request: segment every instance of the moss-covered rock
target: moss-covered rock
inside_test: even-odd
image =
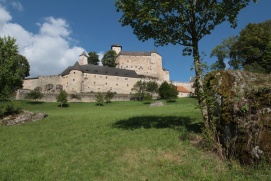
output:
[[[210,73],[205,76],[204,83],[205,94],[207,99],[209,118],[207,122],[207,126],[215,125],[216,132],[214,136],[217,142],[222,145],[224,155],[237,158],[243,163],[248,164],[257,162],[259,159],[264,158],[271,162],[271,74],[258,74],[241,71],[229,71],[215,71]]]

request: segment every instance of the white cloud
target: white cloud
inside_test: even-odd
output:
[[[14,23],[10,22],[12,18],[6,10],[0,6],[0,36],[11,36],[16,38],[20,53],[25,56],[28,60],[30,64],[30,76],[32,77],[44,75],[56,75],[61,73],[65,69],[69,66],[74,64],[79,58],[79,56],[84,50],[83,48],[75,46],[70,46],[74,41],[70,36],[71,32],[69,26],[64,19],[56,18],[51,17],[45,18],[44,22],[39,24],[40,28],[40,33],[34,34],[25,30],[21,25]]]
[[[6,11],[0,4],[0,30],[4,25],[4,24],[10,21],[11,21],[12,18],[8,11]]]
[[[11,4],[13,8],[19,11],[23,11],[24,9],[21,3],[16,1],[13,1]]]

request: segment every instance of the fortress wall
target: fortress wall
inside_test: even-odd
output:
[[[148,76],[157,77],[158,75],[158,68],[156,62],[156,57],[154,56],[133,56],[123,55],[119,55],[116,60],[117,64],[118,62],[117,68],[133,70],[138,74],[140,75],[144,75]],[[161,78],[163,77],[158,77]],[[162,68],[161,69],[162,71]]]
[[[32,90],[36,87],[38,86],[38,78],[34,78],[36,79],[27,79],[23,81],[23,89],[28,89]]]
[[[50,84],[54,85],[53,86],[53,89],[50,91],[55,91],[56,87],[57,84],[61,84],[62,82],[62,77],[58,75],[54,75],[50,76],[41,76],[38,78],[38,82],[37,86],[32,89],[32,90],[38,86],[42,88],[42,91],[45,91],[45,85]]]
[[[82,92],[106,92],[110,90],[113,92],[116,92],[122,94],[128,94],[130,93],[133,86],[139,79],[137,78],[124,77],[114,76],[105,75],[91,74],[84,74],[83,79],[83,88]]]
[[[81,97],[81,101],[75,99],[71,99],[71,95],[68,96],[68,102],[96,102],[96,97],[94,96],[98,94],[96,93],[79,93],[81,94],[76,94],[79,95]],[[56,98],[58,94],[59,93],[45,93],[43,98],[37,101],[48,102],[56,102]],[[116,94],[111,101],[130,101],[131,95],[129,94]],[[26,94],[30,92],[30,90],[24,90],[22,89],[17,91],[16,100],[24,100],[26,95]],[[104,96],[105,96],[105,94],[101,94]]]
[[[65,90],[69,93],[80,93],[82,89],[82,83],[83,73],[80,71],[76,70],[72,70],[68,76],[67,75],[66,81],[67,85],[66,83]],[[64,88],[64,85],[63,86]]]

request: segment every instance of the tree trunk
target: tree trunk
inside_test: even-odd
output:
[[[200,61],[200,57],[198,47],[198,42],[195,38],[192,43],[193,43],[192,48],[193,46],[193,51],[194,65],[196,77],[195,82],[195,92],[197,96],[199,105],[200,105],[202,115],[204,119],[204,121],[208,121],[208,112],[206,102],[204,95],[203,82],[202,75],[203,69],[202,71],[202,66]]]

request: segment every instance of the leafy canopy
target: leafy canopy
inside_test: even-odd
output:
[[[41,92],[36,90],[34,90],[30,91],[28,94],[27,92],[26,99],[31,99],[35,101],[38,99],[40,99],[44,96]]]
[[[110,50],[108,51],[104,54],[104,55],[102,59],[102,62],[103,66],[112,67],[116,67],[117,63],[116,65],[116,60],[115,60],[117,55],[115,51],[114,50]]]
[[[0,38],[0,101],[7,100],[9,100],[11,96],[17,89],[21,88],[23,83],[23,79],[29,75],[30,66],[27,60],[24,56],[20,55],[18,49],[15,38],[7,37]]]
[[[161,99],[164,99],[168,101],[172,101],[176,99],[178,95],[178,92],[176,86],[172,85],[174,84],[169,84],[169,83],[165,81],[166,82],[163,82],[160,86],[158,90],[159,90],[159,95]]]
[[[238,68],[243,68],[247,70],[265,73],[271,73],[271,20],[256,24],[250,22],[240,33],[236,42],[231,46],[230,53],[231,60],[229,61],[230,65],[234,65]]]
[[[96,52],[89,52],[88,55],[88,64],[100,65],[99,64],[99,57]]]
[[[68,95],[66,91],[61,90],[57,97],[56,96],[57,102],[61,103],[60,104],[61,109],[65,103],[66,104],[68,101]]]

